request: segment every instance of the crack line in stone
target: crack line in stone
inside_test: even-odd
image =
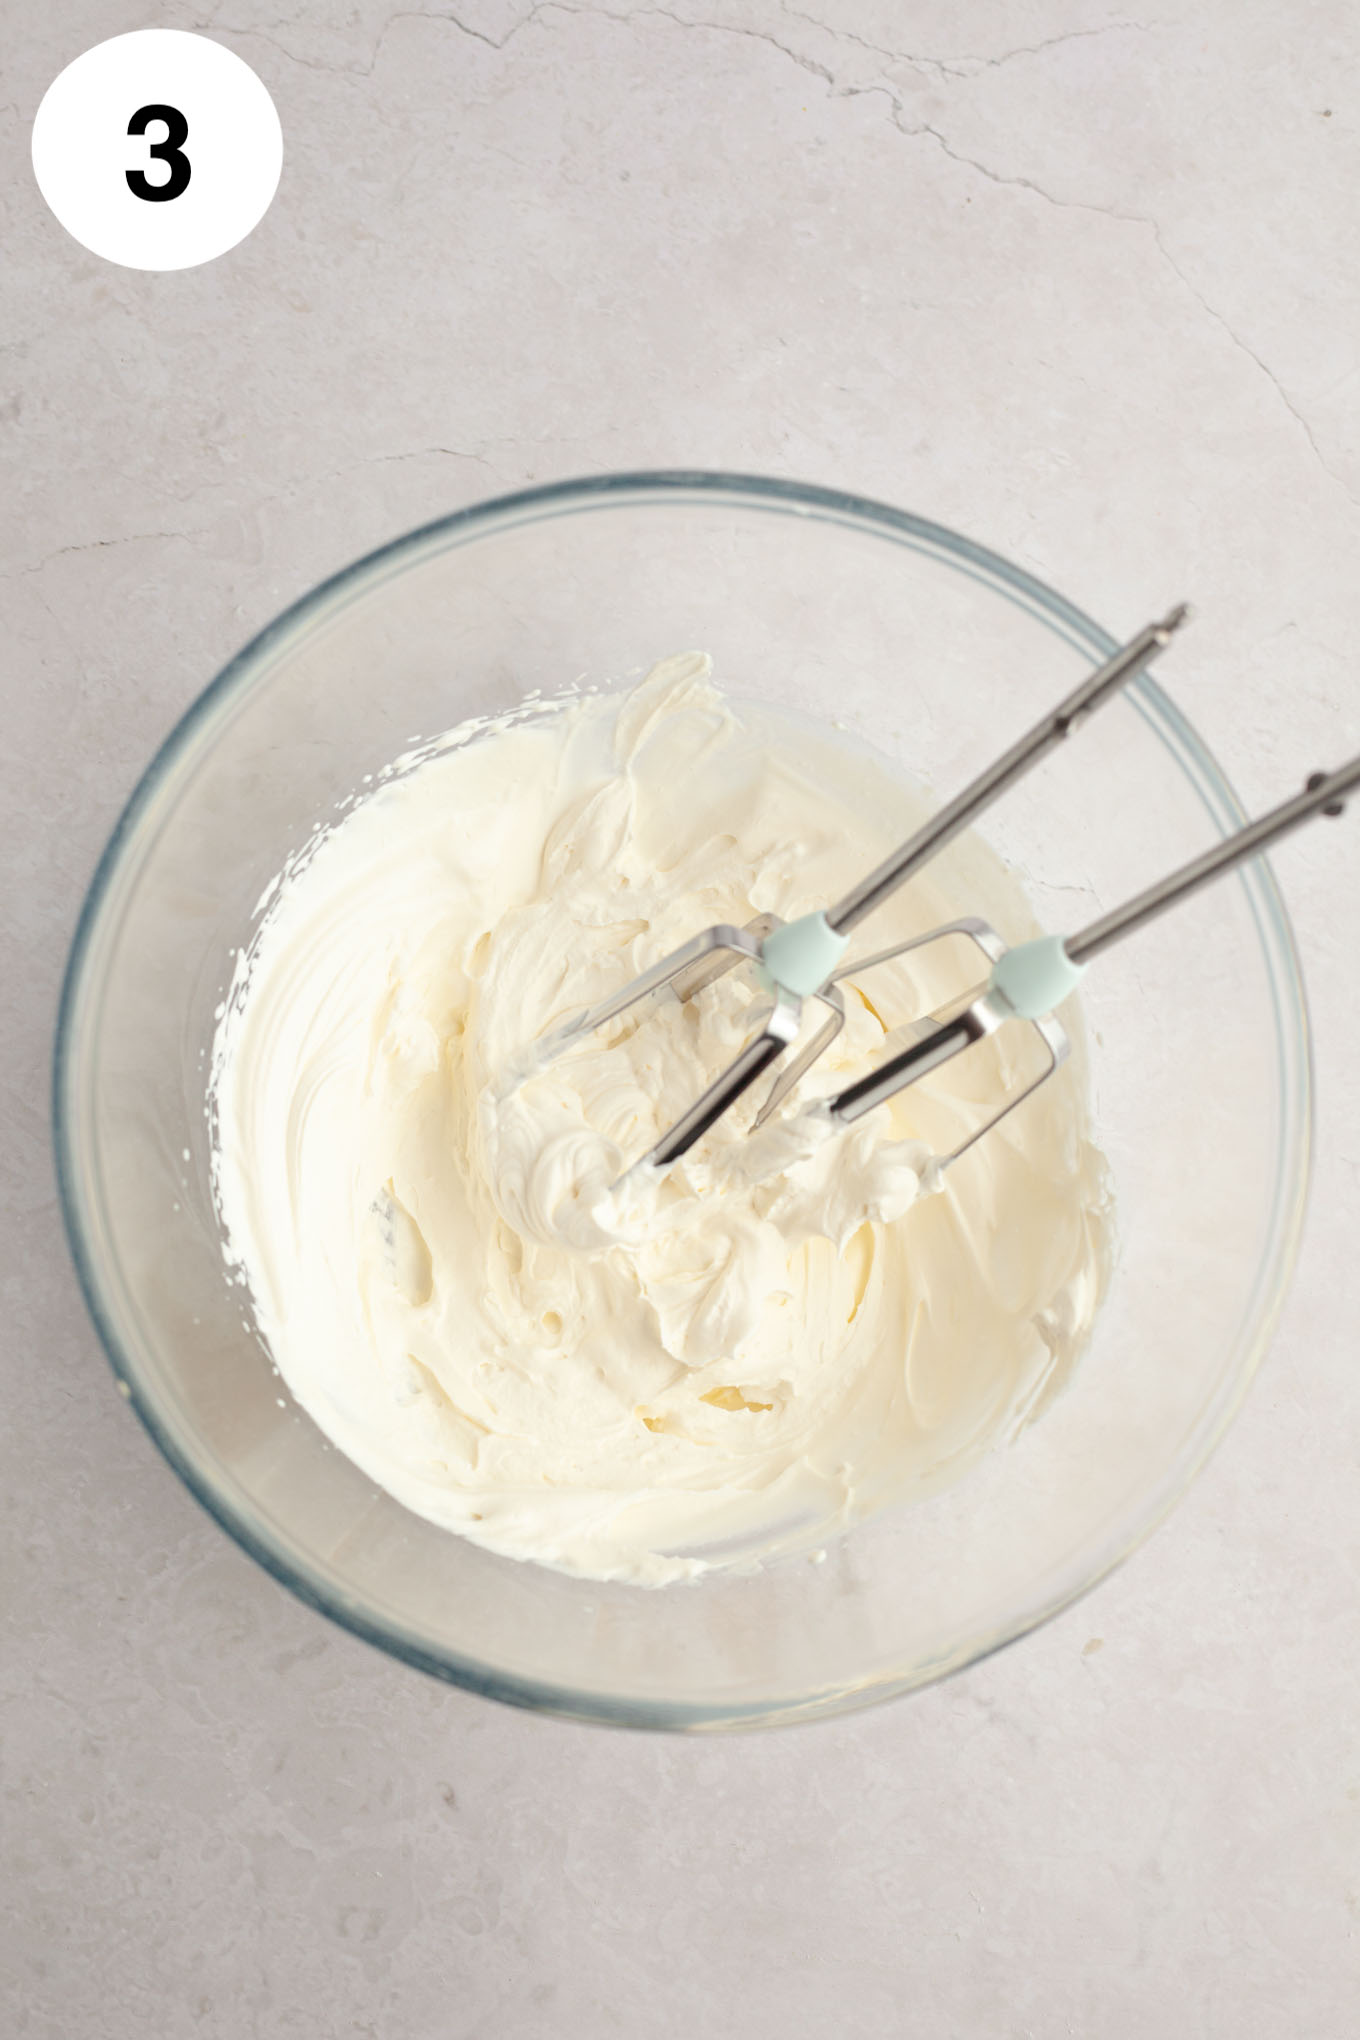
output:
[[[842,87],[828,68],[790,48],[768,32],[733,24],[688,18],[664,7],[650,6],[624,12],[598,7],[570,5],[564,0],[538,0],[499,42],[444,11],[402,10],[388,17],[366,67],[324,65],[297,57],[262,31],[221,25],[222,32],[258,37],[304,68],[361,78],[371,77],[388,34],[401,19],[442,22],[499,52],[526,28],[549,11],[580,18],[597,18],[625,26],[647,17],[664,19],[684,30],[722,34],[765,43],[802,70],[824,81],[831,99],[881,95],[889,99],[891,123],[908,139],[930,138],[950,160],[973,171],[995,185],[1025,190],[1057,209],[1082,211],[1147,229],[1161,258],[1190,296],[1264,376],[1302,432],[1318,464],[1352,504],[1360,505],[1360,499],[1324,456],[1312,428],[1274,372],[1190,280],[1169,252],[1157,221],[1146,215],[1129,213],[1087,201],[1059,198],[1023,175],[1006,176],[956,148],[940,130],[929,123],[909,123],[900,97],[886,85]],[[842,38],[914,67],[929,66],[950,75],[964,77],[1075,39],[1118,31],[1151,33],[1146,24],[1122,20],[1091,29],[1077,30],[988,59],[955,60],[975,66],[967,72],[953,68],[946,60],[914,57],[875,46],[847,32]],[[835,36],[843,34],[781,0],[785,12]]]

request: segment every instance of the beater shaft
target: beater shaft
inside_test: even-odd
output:
[[[1085,964],[1096,955],[1260,851],[1278,841],[1319,812],[1332,817],[1343,813],[1345,796],[1360,786],[1360,760],[1359,756],[1332,773],[1313,773],[1302,792],[1250,823],[1191,862],[1091,924],[1063,944],[1072,963]]]
[[[826,922],[837,933],[848,933],[966,827],[1003,792],[1046,754],[1073,733],[1089,715],[1157,657],[1191,613],[1183,602],[1157,623],[1150,624],[1082,681],[1056,708],[1033,727],[887,859],[826,912]]]

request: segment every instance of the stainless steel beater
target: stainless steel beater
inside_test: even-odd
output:
[[[942,1010],[901,1029],[906,1044],[862,1078],[807,1109],[809,1117],[823,1117],[840,1127],[854,1122],[1013,1019],[1033,1025],[1049,1054],[1043,1073],[1013,1094],[950,1154],[934,1159],[937,1172],[953,1162],[1050,1077],[1068,1051],[1068,1038],[1051,1014],[1076,987],[1095,957],[1318,814],[1340,816],[1347,795],[1360,788],[1360,754],[1335,772],[1311,774],[1303,790],[1070,937],[1047,936],[1007,949],[984,922],[960,921],[885,951],[855,967],[856,972],[957,934],[971,937],[993,962],[987,981]]]
[[[666,991],[686,1000],[741,962],[754,966],[771,1003],[768,1011],[733,1061],[646,1153],[638,1166],[665,1167],[685,1154],[795,1041],[801,1029],[804,1000],[816,1000],[827,1016],[786,1076],[771,1089],[756,1123],[762,1121],[835,1038],[844,1022],[843,999],[834,981],[852,931],[1000,796],[1158,656],[1190,613],[1184,603],[1145,628],[1096,669],[986,770],[832,907],[787,923],[768,913],[742,927],[714,924],[625,985],[619,992],[574,1017],[535,1044],[511,1073],[516,1082],[545,1068],[587,1036],[641,1002]],[[1066,1040],[1056,1023],[1048,1023],[1050,1047]],[[1000,939],[980,944],[990,959]],[[902,945],[856,968],[901,952]]]

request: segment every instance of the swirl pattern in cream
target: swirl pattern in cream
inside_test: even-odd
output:
[[[594,1577],[657,1584],[824,1539],[870,1510],[930,1493],[1030,1416],[1068,1372],[1088,1332],[1104,1286],[1110,1231],[1104,1167],[1088,1136],[1081,1056],[936,1184],[928,1166],[1021,1069],[1027,1045],[1008,1031],[842,1135],[806,1141],[796,1119],[748,1137],[741,1112],[644,1194],[610,1197],[609,1185],[736,1051],[760,992],[737,972],[691,1002],[658,1004],[521,1083],[510,1080],[527,1044],[708,924],[824,906],[908,831],[921,807],[885,763],[827,732],[724,700],[699,654],[667,660],[627,695],[584,696],[504,725],[458,733],[359,802],[282,881],[240,966],[214,1050],[215,1182],[231,1260],[248,1282],[261,1331],[294,1394],[337,1445],[408,1507],[499,1552]],[[965,912],[987,912],[1012,939],[1034,931],[1018,883],[975,837],[955,846],[876,921],[862,953]],[[848,1027],[807,1088],[814,1095],[864,1069],[892,1027],[960,988],[962,958],[944,949],[847,980]]]

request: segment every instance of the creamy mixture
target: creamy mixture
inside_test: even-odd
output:
[[[595,1577],[657,1584],[825,1537],[885,1503],[926,1495],[1028,1419],[1065,1376],[1088,1333],[1104,1284],[1109,1224],[1102,1162],[1086,1135],[1080,1056],[942,1177],[929,1166],[1035,1066],[1032,1031],[1011,1026],[843,1134],[806,1140],[798,1107],[863,1073],[893,1030],[984,974],[978,956],[956,941],[846,981],[847,1028],[780,1120],[748,1135],[762,1087],[661,1181],[611,1197],[610,1186],[730,1059],[752,1024],[760,989],[739,970],[693,999],[644,1007],[527,1079],[525,1049],[708,924],[824,907],[906,835],[923,810],[884,764],[830,734],[724,701],[702,655],[667,660],[628,695],[587,697],[451,737],[379,786],[285,872],[236,975],[213,1060],[217,1190],[231,1260],[249,1285],[259,1326],[290,1389],[337,1445],[406,1506],[499,1552]],[[967,912],[984,912],[1013,940],[1036,931],[1016,882],[975,837],[953,847],[860,932],[853,957]]]

